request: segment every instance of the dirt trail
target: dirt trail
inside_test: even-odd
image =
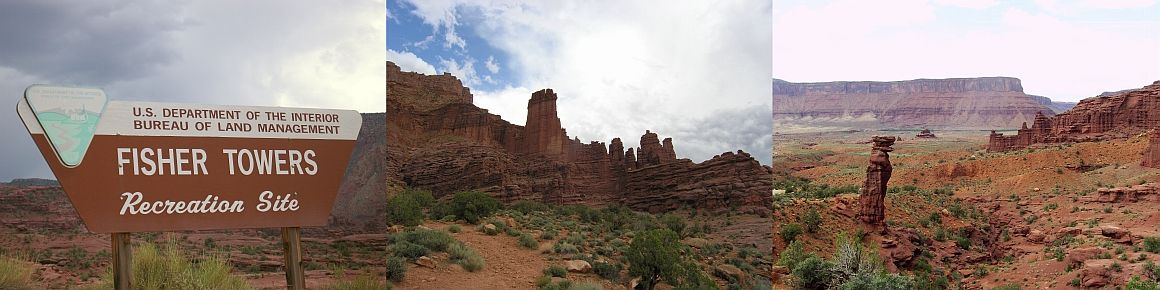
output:
[[[447,261],[446,254],[436,255],[439,264],[436,270],[409,264],[404,282],[394,284],[399,289],[537,289],[534,282],[551,263],[538,253],[538,251],[521,248],[515,238],[502,234],[490,236],[478,231],[474,227],[461,225],[462,231],[451,235],[476,251],[486,260],[486,267],[475,273],[464,271],[460,266]],[[449,224],[428,222],[425,226],[435,229],[444,229]]]

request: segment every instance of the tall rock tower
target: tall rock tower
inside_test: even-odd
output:
[[[544,89],[533,93],[528,103],[528,111],[522,148],[521,153],[538,153],[561,160],[566,159],[564,148],[565,142],[567,137],[561,126],[561,122],[557,115],[557,108],[556,104],[557,96],[551,89]]]

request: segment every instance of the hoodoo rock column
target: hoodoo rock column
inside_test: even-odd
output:
[[[884,222],[885,218],[884,213],[884,198],[887,190],[887,186],[892,170],[892,166],[889,159],[889,152],[893,151],[892,145],[896,142],[896,138],[892,136],[876,136],[872,138],[873,145],[870,157],[870,164],[867,168],[867,175],[860,193],[860,199],[861,209],[858,216],[861,221],[867,224],[884,228]]]
[[[525,153],[537,153],[562,160],[564,153],[564,145],[567,138],[561,126],[561,122],[557,115],[557,109],[556,104],[557,96],[550,88],[534,92],[528,103],[527,119],[525,124],[524,147]]]

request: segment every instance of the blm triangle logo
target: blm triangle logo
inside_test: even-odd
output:
[[[60,160],[66,167],[74,167],[80,164],[93,138],[94,133],[107,103],[106,95],[102,90],[93,88],[80,88],[37,85],[33,85],[26,89],[24,98]]]

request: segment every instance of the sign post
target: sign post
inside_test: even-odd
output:
[[[285,263],[285,269],[288,289],[295,290],[301,290],[306,289],[303,269],[301,265],[301,255],[300,228],[296,227],[283,227],[282,234]]]
[[[115,289],[132,289],[132,262],[131,255],[132,251],[131,242],[131,233],[111,233],[112,245],[112,250],[114,274],[114,281]]]
[[[34,85],[27,88],[17,107],[18,114],[88,230],[94,233],[109,233],[112,237],[115,280],[118,290],[131,285],[131,232],[257,228],[282,228],[289,289],[301,289],[305,286],[301,267],[300,226],[325,226],[362,123],[360,114],[352,110],[342,110],[146,102],[109,101],[100,89]]]

